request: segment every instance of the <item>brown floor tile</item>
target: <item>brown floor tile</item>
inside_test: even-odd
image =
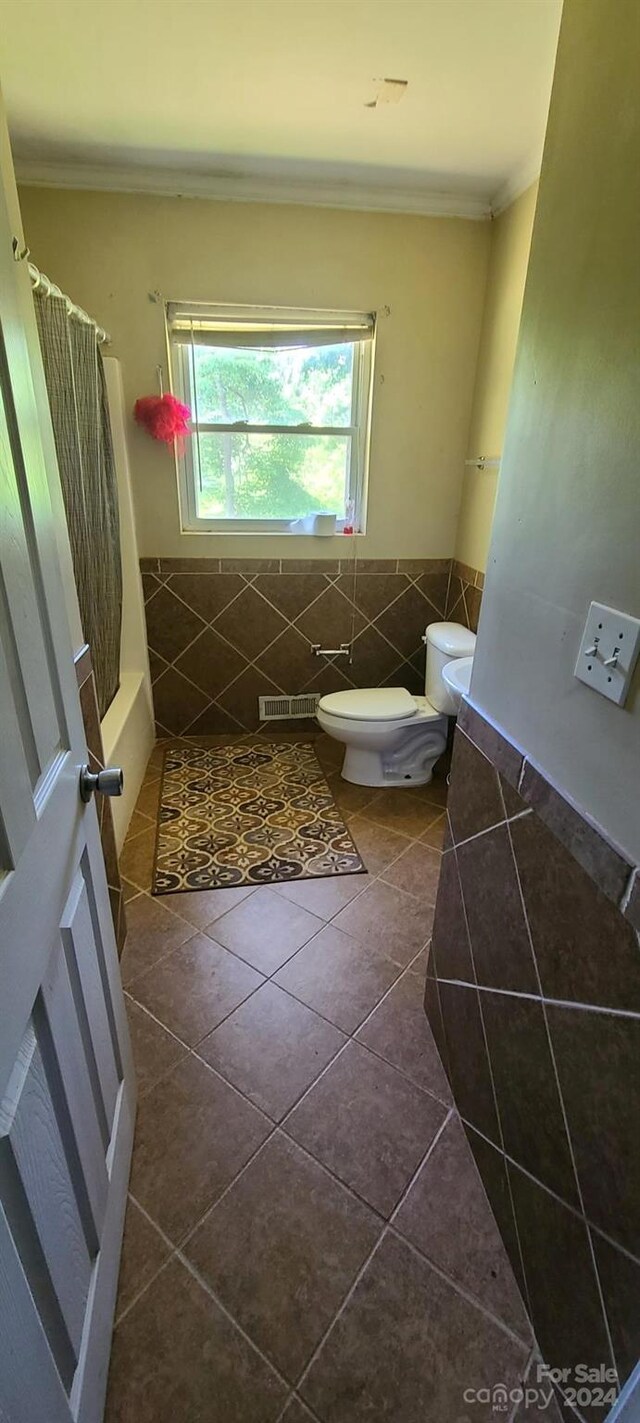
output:
[[[274,1423],[287,1397],[287,1389],[184,1266],[178,1261],[172,1261],[115,1330],[105,1423],[193,1423]]]
[[[310,1412],[304,1406],[299,1399],[294,1397],[288,1405],[282,1419],[282,1423],[313,1423],[313,1418]]]
[[[368,874],[351,874],[349,875],[336,875],[324,878],[293,880],[274,885],[273,889],[285,898],[297,904],[326,921],[331,919],[366,887],[371,880]]]
[[[471,1414],[478,1423],[489,1423],[496,1418],[490,1402],[466,1405],[462,1394],[466,1388],[489,1389],[499,1380],[509,1389],[517,1383],[526,1361],[526,1351],[471,1305],[402,1242],[388,1235],[374,1256],[300,1388],[301,1395],[327,1423],[433,1423],[456,1423]]]
[[[390,1214],[445,1117],[446,1108],[405,1079],[394,1069],[354,1043],[350,1044],[286,1121],[286,1130],[291,1135],[384,1216]]]
[[[188,1056],[144,1097],[139,1107],[131,1179],[131,1193],[172,1240],[178,1241],[214,1202],[269,1133],[271,1124],[254,1108],[218,1077],[199,1058]]]
[[[336,772],[329,777],[328,782],[332,794],[343,815],[348,818],[361,813],[364,808],[371,803],[377,794],[376,788],[357,785],[343,779],[339,772]]]
[[[445,1104],[452,1104],[452,1093],[424,1009],[424,972],[415,972],[411,969],[404,973],[357,1034],[359,1040]]]
[[[127,830],[126,839],[130,841],[143,831],[154,828],[155,822],[155,818],[143,813],[136,807],[132,813]]]
[[[280,1120],[327,1065],[345,1041],[341,1032],[272,983],[266,983],[198,1046],[199,1054],[273,1119]]]
[[[443,810],[446,806],[448,802],[449,789],[446,777],[435,775],[430,783],[422,787],[416,788],[415,794],[419,794],[426,802]]]
[[[320,764],[332,769],[341,767],[344,759],[344,746],[333,738],[324,733],[320,733],[315,739],[314,748]]]
[[[422,905],[405,893],[377,880],[368,886],[361,895],[334,918],[333,925],[369,944],[383,948],[391,958],[405,968],[430,937],[433,914],[431,907]]]
[[[369,874],[376,875],[380,873],[405,850],[410,842],[406,836],[359,816],[349,819],[348,829],[355,842]]]
[[[190,1240],[186,1253],[220,1300],[268,1358],[294,1383],[307,1363],[379,1235],[382,1223],[294,1144],[281,1136],[272,1138]]]
[[[125,996],[139,1097],[140,1099],[185,1053],[187,1049],[126,994]]]
[[[394,1220],[397,1229],[451,1278],[466,1289],[526,1342],[530,1342],[531,1332],[519,1292],[470,1147],[459,1119],[452,1117],[426,1160]]]
[[[123,878],[121,881],[122,890],[125,903],[128,903],[131,899],[135,898],[143,892],[136,886]]]
[[[436,850],[422,843],[414,843],[401,853],[400,857],[383,871],[381,877],[384,881],[413,895],[422,901],[435,906],[441,862],[441,857]]]
[[[169,1249],[156,1229],[146,1218],[130,1196],[127,1205],[119,1276],[116,1309],[116,1319],[128,1307],[139,1292],[146,1286],[168,1257]]]
[[[399,965],[381,949],[373,945],[366,945],[332,925],[328,925],[295,955],[276,975],[275,981],[346,1032],[351,1034],[376,1005],[399,974]]]
[[[157,740],[150,754],[145,773],[145,780],[150,780],[160,775],[163,765],[165,750],[165,741]]]
[[[266,887],[262,887],[216,922],[215,939],[259,970],[268,975],[274,972],[299,948],[321,928],[323,922],[298,905],[290,903]]]
[[[210,1032],[264,982],[264,978],[242,960],[215,942],[206,934],[197,933],[192,938],[161,961],[152,972],[145,975],[138,984],[136,998],[174,1033],[189,1045],[194,1045]]]
[[[447,821],[446,814],[442,813],[427,829],[420,837],[421,842],[430,846],[439,852],[443,851],[447,826]]]
[[[150,891],[151,887],[156,833],[155,825],[140,834],[135,835],[131,840],[126,839],[119,859],[119,864],[121,875],[136,884],[141,890]]]
[[[363,817],[378,823],[412,838],[419,838],[439,816],[441,812],[435,805],[410,790],[393,788],[389,790],[382,790],[363,812]]]
[[[161,781],[159,776],[154,775],[153,779],[145,778],[138,796],[134,813],[141,812],[155,822],[157,815],[160,798]]]
[[[145,894],[133,899],[127,907],[127,939],[121,963],[122,978],[126,987],[135,979],[145,973],[170,951],[178,947],[194,934],[193,927],[171,913],[157,900]]]
[[[196,928],[204,930],[232,908],[243,902],[249,895],[255,892],[250,886],[224,889],[205,890],[190,892],[182,892],[165,897],[169,902],[172,912],[185,919]]]

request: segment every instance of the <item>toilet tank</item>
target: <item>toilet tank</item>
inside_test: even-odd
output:
[[[476,635],[468,629],[457,623],[451,622],[435,622],[427,627],[425,636],[426,650],[425,694],[430,704],[439,712],[449,715],[455,715],[456,708],[442,677],[442,669],[449,661],[474,655]]]

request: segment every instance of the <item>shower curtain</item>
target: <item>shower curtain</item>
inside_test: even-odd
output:
[[[102,360],[93,326],[68,313],[64,297],[42,294],[34,292],[37,322],[69,533],[83,631],[90,648],[101,720],[118,690],[119,681],[122,599],[122,581],[117,486]]]

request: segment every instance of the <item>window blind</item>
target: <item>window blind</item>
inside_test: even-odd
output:
[[[371,340],[375,330],[375,314],[328,311],[292,311],[275,308],[238,308],[187,305],[171,302],[166,306],[167,328],[172,345],[206,345],[214,347],[278,349],[351,343]]]

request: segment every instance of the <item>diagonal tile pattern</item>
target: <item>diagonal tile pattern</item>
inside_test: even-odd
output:
[[[355,686],[401,684],[416,694],[424,689],[424,627],[449,615],[453,593],[450,560],[359,560],[355,574],[352,558],[330,562],[281,560],[266,568],[254,560],[142,559],[148,637],[158,735],[207,734],[258,727],[257,699],[260,694],[326,692]],[[315,659],[311,644],[336,647],[345,642],[353,642],[353,661]],[[454,617],[469,625],[471,596],[457,578]]]
[[[204,1419],[219,1423],[351,1423],[373,1418],[392,1423],[456,1423],[465,1413],[463,1389],[523,1381],[531,1353],[530,1329],[472,1155],[466,1148],[438,1053],[421,1005],[439,852],[420,838],[443,810],[437,782],[397,831],[384,828],[398,812],[375,793],[380,823],[356,814],[350,824],[364,856],[374,834],[387,838],[379,867],[345,889],[345,880],[174,896],[169,910],[130,880],[132,926],[123,961],[141,1090],[106,1415],[107,1423],[160,1423]],[[125,854],[137,870],[135,846],[148,832],[145,820],[134,818]],[[139,803],[151,806],[160,763],[154,751]],[[335,748],[318,737],[318,755],[335,776]]]
[[[443,854],[425,998],[430,1023],[448,1067],[456,1101],[516,1274],[522,1280],[539,1346],[547,1363],[573,1372],[579,1366],[607,1370],[622,1387],[640,1352],[640,1327],[634,1293],[640,1279],[640,1161],[636,1126],[640,1110],[640,961],[638,936],[619,897],[623,858],[537,769],[532,795],[522,752],[475,710],[467,707],[455,734],[448,808],[449,834]],[[577,1414],[594,1419],[603,1410],[584,1402]],[[370,1045],[376,1014],[358,1035]],[[384,878],[397,879],[400,857]]]

